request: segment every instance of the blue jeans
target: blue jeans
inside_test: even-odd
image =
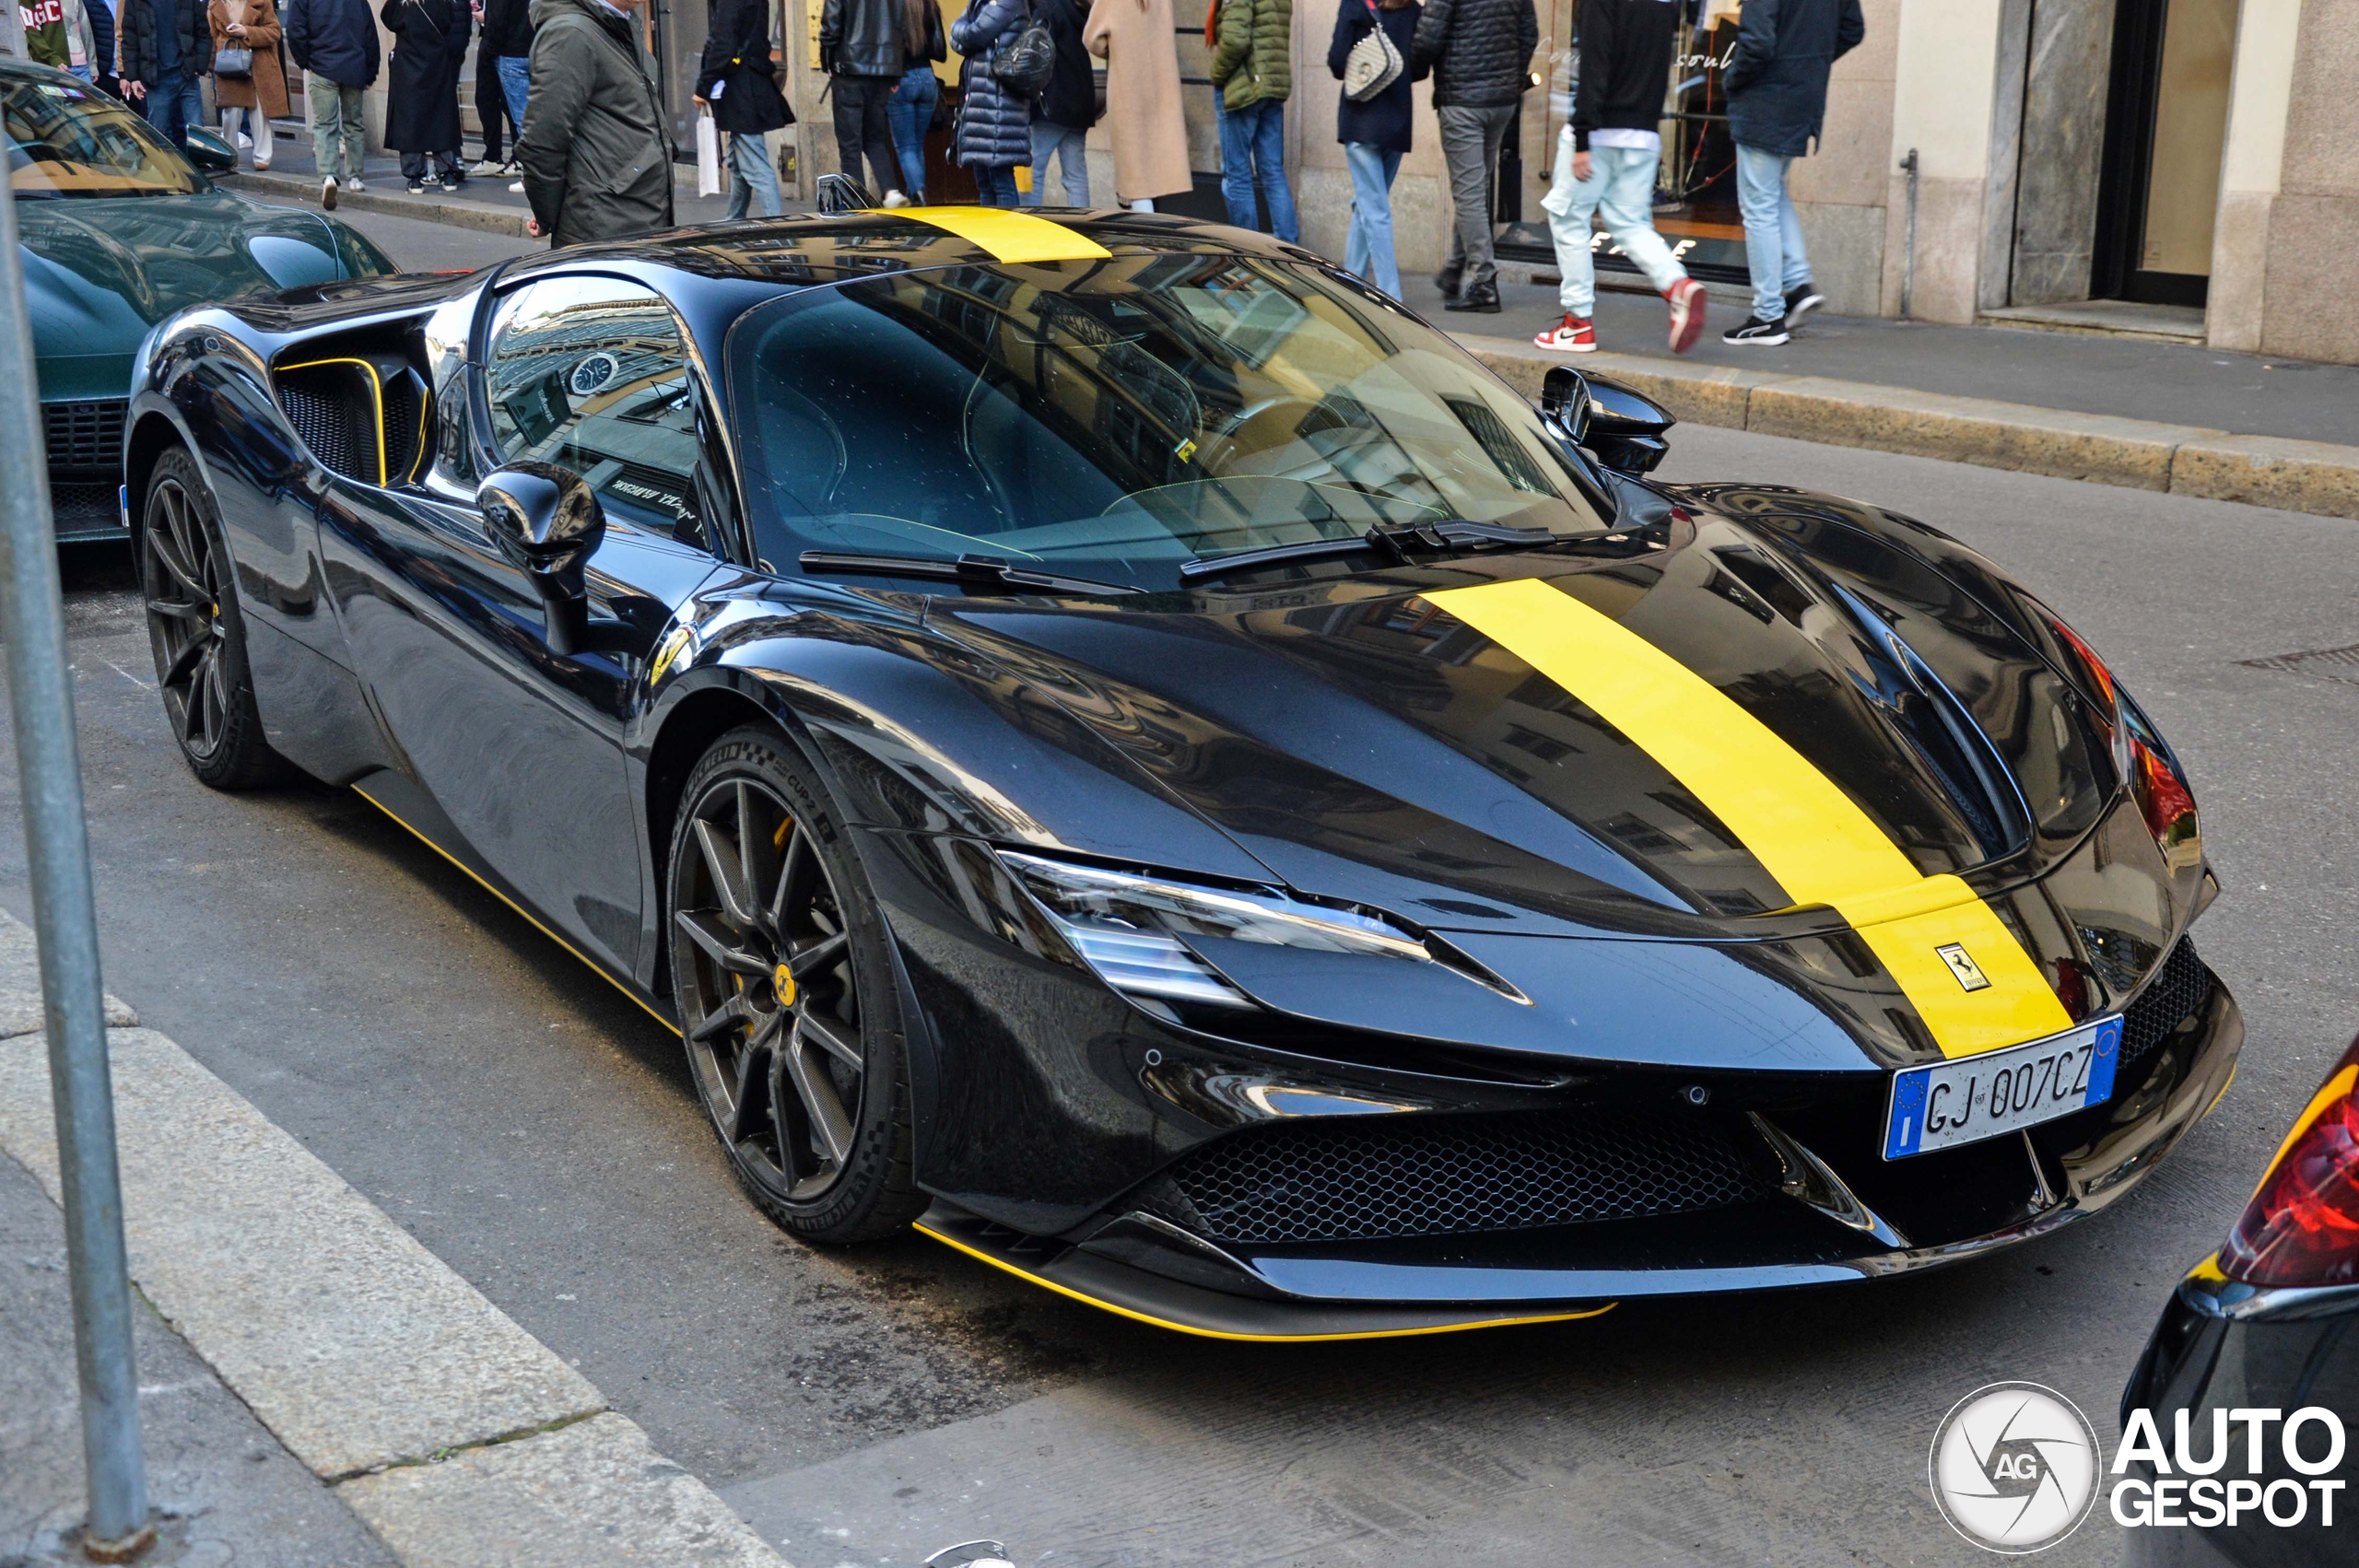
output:
[[[887,103],[891,136],[904,178],[904,192],[913,202],[923,203],[925,166],[924,142],[940,94],[940,81],[930,64],[909,69],[895,88]]]
[[[1090,206],[1089,179],[1086,158],[1086,129],[1070,128],[1037,118],[1030,124],[1032,153],[1030,191],[1023,193],[1022,205],[1037,207],[1043,205],[1048,168],[1052,155],[1060,163],[1066,206],[1078,208]]]
[[[159,81],[149,85],[141,108],[152,127],[175,147],[184,144],[188,128],[204,124],[201,88],[198,81],[173,71]]]
[[[978,166],[970,168],[977,183],[980,205],[1013,209],[1020,204],[1013,166]]]
[[[733,132],[728,136],[727,161],[733,176],[725,217],[732,221],[745,218],[752,207],[762,217],[779,216],[782,209],[776,169],[771,159],[767,134]]]
[[[509,115],[521,139],[529,91],[529,57],[495,56],[496,69],[504,99],[508,107]]]
[[[1786,186],[1790,158],[1740,143],[1736,145],[1738,201],[1746,234],[1746,254],[1754,292],[1753,315],[1772,322],[1785,316],[1785,296],[1810,280],[1811,273],[1796,209]]]
[[[1591,214],[1602,214],[1613,241],[1661,293],[1688,275],[1652,225],[1651,213],[1659,160],[1656,150],[1592,146],[1592,173],[1588,182],[1575,180],[1573,136],[1568,129],[1561,133],[1550,193],[1542,202],[1549,220],[1561,277],[1560,301],[1566,312],[1578,318],[1590,319],[1595,306]]]
[[[1257,183],[1268,208],[1272,233],[1289,243],[1299,240],[1298,221],[1284,166],[1283,99],[1262,99],[1235,112],[1226,111],[1216,90],[1215,98],[1222,158],[1222,189],[1230,224],[1251,230],[1260,228],[1254,193]]]
[[[1346,244],[1345,270],[1368,281],[1384,293],[1398,298],[1401,289],[1389,194],[1403,155],[1368,143],[1346,143],[1345,152],[1354,191],[1352,212]]]

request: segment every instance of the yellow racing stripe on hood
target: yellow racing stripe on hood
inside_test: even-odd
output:
[[[2062,1032],[2072,1024],[2038,966],[1992,909],[1954,875],[1924,876],[1854,801],[1781,738],[1716,687],[1619,623],[1543,582],[1526,579],[1437,591],[1424,596],[1571,693],[1661,765],[1719,818],[1799,905],[1825,904],[1842,913],[1896,981],[1946,1057],[1964,1057]],[[1989,984],[1969,992],[1937,948],[1961,945]]]
[[[893,210],[892,216],[921,221],[960,236],[988,252],[998,262],[1009,263],[1109,258],[1110,251],[1069,227],[1031,215],[1006,209],[975,206],[910,206]]]

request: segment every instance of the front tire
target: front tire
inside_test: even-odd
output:
[[[927,1205],[913,1178],[909,1079],[900,1011],[882,922],[847,836],[807,766],[775,731],[747,727],[723,735],[702,757],[687,780],[667,860],[667,930],[675,990],[693,1079],[741,1184],[775,1223],[809,1242],[838,1244],[870,1240],[900,1229]]]
[[[183,449],[174,448],[159,457],[147,487],[138,550],[142,591],[160,694],[182,754],[200,781],[214,789],[232,791],[274,782],[287,776],[289,767],[266,742],[252,686],[244,625],[229,556],[211,496],[194,459]]]

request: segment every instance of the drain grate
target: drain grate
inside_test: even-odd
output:
[[[2359,644],[2338,648],[2303,651],[2237,661],[2246,667],[2304,675],[2359,685]]]

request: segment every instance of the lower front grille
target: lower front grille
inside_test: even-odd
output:
[[[1173,1167],[1169,1178],[1212,1239],[1236,1243],[1282,1243],[1473,1234],[1695,1211],[1733,1206],[1775,1191],[1761,1169],[1716,1122],[1674,1114],[1544,1112],[1450,1117],[1387,1116],[1283,1122],[1242,1130],[1198,1149]]]
[[[119,398],[47,402],[42,404],[47,464],[53,471],[113,473],[120,468],[127,400]]]
[[[123,532],[117,486],[53,481],[51,489],[54,531],[60,539],[118,536]]]
[[[2194,951],[2190,939],[2183,937],[2163,962],[2146,986],[2125,1011],[2121,1055],[2122,1065],[2135,1064],[2153,1052],[2187,1017],[2209,1001],[2217,981]]]

